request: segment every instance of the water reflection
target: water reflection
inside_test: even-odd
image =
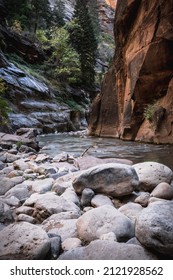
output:
[[[127,141],[123,141],[118,139],[108,138],[99,138],[91,137],[87,136],[81,137],[77,135],[61,134],[50,134],[48,135],[41,135],[38,139],[41,147],[45,146],[44,147],[44,152],[49,154],[49,155],[53,156],[64,151],[68,153],[72,154],[76,157],[81,156],[84,151],[88,148],[87,154],[102,158],[113,157],[123,158],[132,160],[134,163],[146,161],[154,161],[162,163],[168,166],[173,170],[173,161],[172,157],[173,153],[173,146],[169,145],[156,145],[141,143]]]

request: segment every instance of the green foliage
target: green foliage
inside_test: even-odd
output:
[[[57,27],[61,27],[65,25],[65,19],[64,21],[65,15],[65,4],[63,0],[57,0],[52,12],[52,26]]]
[[[72,45],[76,50],[78,52],[81,66],[82,78],[82,82],[85,86],[89,88],[93,88],[94,87],[95,79],[95,70],[96,58],[97,46],[97,42],[92,23],[89,13],[86,1],[84,0],[77,0],[76,3],[74,11],[73,21],[67,27],[68,30],[70,34],[70,39],[72,43]]]
[[[79,83],[81,74],[79,57],[78,53],[74,50],[70,44],[69,39],[69,34],[67,30],[63,28],[56,28],[52,34],[51,33],[50,45],[53,50],[52,55],[50,61],[53,64],[56,77],[58,77],[61,81],[71,83],[69,84]]]
[[[8,119],[8,113],[10,110],[10,109],[7,102],[4,98],[3,96],[5,95],[7,88],[4,81],[1,78],[0,81],[0,124],[3,125],[7,123]]]
[[[153,103],[155,104],[148,104],[146,108],[144,109],[144,113],[143,114],[145,119],[150,121],[151,123],[152,119],[152,118],[158,107],[157,103]]]

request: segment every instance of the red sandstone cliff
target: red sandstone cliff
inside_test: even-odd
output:
[[[90,121],[90,134],[94,135],[105,136],[118,137],[122,139],[161,143],[173,143],[173,0],[118,0],[117,3],[115,19],[115,38],[116,46],[114,60],[113,64],[104,78],[101,95],[97,97],[93,104]]]

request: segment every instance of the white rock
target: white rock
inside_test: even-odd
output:
[[[130,219],[125,216],[126,215],[121,214],[118,210],[113,207],[109,205],[106,205],[99,207],[84,213],[78,220],[77,222],[77,226],[78,236],[83,240],[87,241],[91,241],[100,238],[101,235],[111,232],[114,232],[116,236],[118,241],[126,241],[134,236],[134,227]]]
[[[7,259],[11,260],[16,259],[14,260],[24,259],[22,260],[29,259],[44,259],[46,256],[50,248],[50,242],[48,237],[45,231],[41,228],[35,225],[25,222],[19,222],[21,223],[12,224],[6,227],[2,230],[0,232],[0,259]]]
[[[171,169],[164,165],[156,162],[144,162],[133,165],[138,175],[139,179],[139,190],[143,190],[149,192],[151,192],[159,183],[164,182],[168,183],[169,184],[173,178],[173,173]]]

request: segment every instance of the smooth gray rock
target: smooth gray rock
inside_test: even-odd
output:
[[[11,260],[15,259],[16,260],[21,259],[25,260],[26,259],[44,259],[46,256],[50,248],[50,242],[48,237],[45,231],[41,228],[35,225],[25,222],[19,222],[21,223],[12,224],[6,227],[2,230],[0,232],[0,259],[2,259],[7,260],[7,259]]]
[[[122,214],[116,209],[113,207],[109,205],[106,205],[99,207],[84,213],[78,220],[77,223],[77,229],[79,238],[86,241],[91,241],[100,238],[100,236],[106,233],[113,232],[114,232],[118,241],[126,241],[131,238],[134,237],[134,226],[129,218]]]
[[[14,221],[14,219],[12,213],[12,212],[9,206],[1,200],[0,201],[0,223],[9,223]]]
[[[146,192],[144,192],[140,193],[140,194],[134,201],[134,202],[139,204],[143,207],[147,207],[147,206],[149,202],[150,197],[150,193]]]
[[[173,201],[156,202],[150,203],[148,207],[143,210],[139,216],[136,221],[135,231],[137,239],[139,240],[142,245],[155,251],[169,256],[173,257]]]
[[[59,260],[157,260],[158,258],[153,254],[148,251],[142,247],[138,245],[129,244],[125,243],[119,243],[114,241],[100,240],[96,240],[91,242],[88,246],[67,251],[61,255],[60,254]]]
[[[149,192],[151,192],[159,183],[164,182],[168,183],[169,184],[173,178],[173,173],[171,169],[164,165],[160,163],[154,162],[144,162],[140,163],[133,165],[138,175],[139,179],[139,185],[138,190],[143,190]]]
[[[16,183],[11,179],[10,179],[6,177],[1,177],[0,184],[0,195],[3,195],[9,190],[13,187],[14,187]]]
[[[12,188],[7,192],[6,191],[5,197],[8,197],[6,198],[13,196],[17,198],[22,202],[26,200],[26,199],[30,197],[31,193],[31,188],[32,182],[28,180],[27,182],[27,180],[20,184],[17,184],[16,186]]]
[[[62,248],[65,252],[66,251],[79,247],[81,247],[82,243],[80,239],[78,238],[68,238],[63,241],[65,242],[62,242]]]
[[[87,188],[91,188],[94,192],[107,195],[114,197],[119,197],[130,194],[137,188],[138,184],[138,177],[134,168],[128,165],[112,163],[100,165],[99,166],[93,167],[84,171],[80,175],[75,178],[73,182],[73,186],[75,190],[78,194],[82,193],[83,189]]]
[[[28,215],[21,213],[23,214],[19,214],[17,217],[17,221],[21,221],[26,222],[33,224],[37,223],[36,222],[36,220],[32,217]]]
[[[65,190],[65,192],[60,196],[63,198],[67,200],[67,201],[71,201],[72,202],[78,206],[80,206],[80,203],[79,198],[73,188],[69,188]]]
[[[98,194],[94,196],[91,201],[91,206],[95,207],[99,207],[105,205],[107,205],[114,206],[110,198],[107,196],[100,194]]]
[[[57,221],[50,220],[46,223],[42,224],[42,228],[50,234],[51,233],[58,235],[61,237],[62,243],[65,239],[70,238],[77,237],[77,230],[76,225],[77,219],[67,219],[65,220],[61,220],[57,222]]]
[[[151,197],[155,197],[163,199],[172,200],[173,198],[173,186],[168,184],[169,183],[163,182],[159,184],[158,184],[151,193]]]
[[[42,194],[47,192],[50,191],[53,185],[54,181],[52,178],[45,178],[47,179],[39,180],[35,180],[32,185],[32,191],[35,192]]]
[[[93,190],[89,188],[84,188],[86,189],[83,189],[81,197],[81,204],[83,207],[90,206],[91,204],[91,200],[94,196],[95,194]]]
[[[139,204],[130,202],[131,203],[128,203],[120,207],[118,210],[120,212],[126,216],[127,216],[134,224],[137,218],[140,214],[143,209],[144,208],[140,205]]]

